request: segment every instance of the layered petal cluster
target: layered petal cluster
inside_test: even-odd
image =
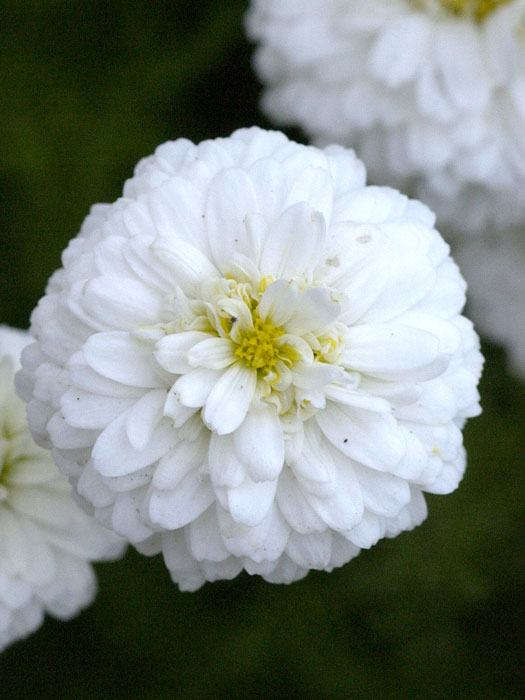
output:
[[[461,314],[466,286],[427,208],[391,189],[365,186],[365,169],[352,152],[337,146],[321,150],[292,143],[283,134],[252,128],[196,145],[183,139],[160,146],[152,156],[141,161],[114,205],[96,205],[63,255],[63,267],[53,277],[31,320],[34,343],[24,352],[21,376],[32,431],[41,444],[52,447],[56,460],[99,519],[148,555],[161,551],[173,578],[183,590],[197,589],[204,581],[235,577],[243,569],[273,582],[293,582],[311,569],[329,570],[350,560],[360,549],[421,523],[426,513],[423,491],[446,494],[456,488],[466,464],[461,431],[465,419],[479,412],[477,387],[482,361],[474,328]]]
[[[15,640],[25,637],[39,627],[46,612],[63,620],[74,615],[91,602],[95,594],[96,582],[90,561],[113,558],[121,554],[123,542],[84,513],[73,500],[70,486],[58,470],[49,453],[34,444],[25,419],[25,407],[15,393],[14,372],[19,365],[19,355],[30,339],[28,334],[0,326],[0,650]]]
[[[260,44],[255,57],[256,69],[267,86],[263,99],[264,110],[278,122],[298,124],[318,143],[339,142],[356,148],[374,181],[411,185],[422,199],[435,209],[439,221],[466,231],[507,227],[525,223],[525,0],[319,0],[254,0],[246,22],[250,36]]]

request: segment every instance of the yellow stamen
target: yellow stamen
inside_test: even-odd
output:
[[[469,17],[478,22],[484,22],[485,18],[500,7],[512,1],[510,0],[438,0],[442,7],[451,14],[460,17]],[[413,5],[420,9],[424,9],[429,6],[427,0],[411,0]]]
[[[244,332],[241,337],[234,352],[236,357],[243,361],[247,366],[259,370],[265,374],[274,371],[278,362],[282,361],[290,367],[298,360],[298,352],[290,346],[286,345],[279,346],[276,341],[285,333],[284,328],[273,325],[269,320],[263,321],[255,311],[253,317],[253,328]]]

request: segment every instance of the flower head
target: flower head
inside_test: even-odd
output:
[[[20,353],[30,340],[30,335],[0,325],[0,649],[34,631],[41,623],[45,612],[62,619],[70,618],[93,600],[96,584],[90,561],[115,557],[122,551],[122,542],[81,511],[72,498],[70,486],[60,473],[47,452],[34,444],[26,423],[24,406],[14,392],[14,370],[18,368]]]
[[[235,577],[242,569],[275,582],[295,581],[312,568],[329,570],[344,563],[383,536],[392,536],[421,522],[426,512],[422,490],[445,493],[455,488],[466,464],[460,430],[466,417],[479,413],[476,387],[482,362],[472,325],[460,315],[466,288],[428,209],[390,189],[365,186],[365,170],[352,152],[336,146],[321,150],[292,143],[282,134],[253,128],[197,145],[181,140],[161,145],[153,156],[140,162],[117,203],[95,207],[63,256],[63,268],[52,277],[46,295],[32,316],[32,331],[36,342],[24,352],[20,382],[28,386],[30,424],[37,439],[52,446],[59,464],[100,519],[149,555],[162,550],[173,579],[184,589],[195,589],[206,580]]]
[[[439,221],[458,230],[499,229],[525,224],[525,178],[523,128],[525,120],[525,0],[333,0],[310,0],[288,3],[271,0],[253,0],[247,23],[250,35],[259,42],[255,63],[259,74],[267,86],[262,102],[266,112],[280,123],[299,124],[318,144],[335,141],[356,147],[375,181],[410,186],[435,209]]]

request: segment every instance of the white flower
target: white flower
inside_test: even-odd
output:
[[[26,423],[24,405],[16,395],[13,381],[22,348],[31,340],[28,334],[0,325],[0,650],[12,642],[26,636],[40,626],[45,612],[62,619],[70,618],[91,602],[95,593],[96,583],[90,560],[112,558],[121,553],[122,542],[81,511],[72,498],[71,488],[57,469],[48,453],[34,444]]]
[[[31,321],[36,342],[24,354],[21,382],[34,385],[28,411],[33,432],[42,443],[52,445],[59,464],[102,520],[148,555],[162,550],[172,577],[183,589],[196,589],[206,580],[234,577],[243,569],[273,582],[291,582],[312,568],[328,570],[341,565],[383,536],[393,536],[420,523],[427,514],[422,490],[445,494],[457,487],[466,463],[460,430],[466,417],[479,413],[477,386],[482,361],[472,325],[461,315],[465,285],[426,207],[388,188],[365,187],[365,170],[352,152],[336,146],[321,150],[292,143],[283,134],[252,128],[196,146],[183,139],[160,146],[155,155],[140,162],[121,199],[111,205],[97,205],[63,256],[63,268],[55,274]]]
[[[457,243],[457,255],[469,280],[469,301],[472,313],[477,318],[481,331],[495,341],[504,344],[508,350],[510,365],[518,375],[525,379],[525,238],[523,230],[507,231],[505,236],[486,235],[478,239]]]
[[[256,67],[267,88],[263,101],[264,110],[280,123],[293,123],[302,127],[318,144],[336,141],[356,148],[376,181],[409,185],[436,210],[439,221],[463,230],[502,228],[525,223],[525,0],[294,0],[286,3],[275,0],[253,0],[247,23],[250,35],[261,43],[256,55]]]

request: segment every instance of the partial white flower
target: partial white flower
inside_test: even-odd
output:
[[[256,56],[256,69],[267,86],[263,99],[264,110],[279,123],[300,125],[317,143],[338,142],[355,148],[375,181],[414,187],[420,198],[434,208],[440,221],[462,230],[499,229],[525,223],[525,0],[292,0],[253,0],[247,23],[249,34],[260,43]]]
[[[48,452],[35,445],[27,427],[24,405],[16,395],[13,381],[22,349],[32,338],[27,334],[0,325],[0,650],[15,640],[25,637],[39,627],[46,612],[61,619],[70,618],[91,602],[95,594],[96,582],[90,561],[116,557],[122,550],[122,541],[84,513],[73,500],[70,486],[55,466]]]
[[[384,536],[391,537],[422,522],[427,512],[422,492],[447,493],[456,488],[466,464],[461,432],[465,418],[479,413],[477,386],[482,361],[472,324],[460,315],[466,287],[428,208],[390,189],[365,186],[365,169],[352,152],[336,146],[321,150],[292,143],[283,134],[252,128],[197,145],[184,140],[167,143],[140,163],[118,202],[96,206],[69,247],[32,319],[33,344],[24,353],[21,377],[32,432],[41,443],[52,446],[56,460],[101,520],[147,554],[162,551],[172,577],[185,590],[197,589],[204,581],[234,577],[243,569],[273,582],[294,582],[311,569],[332,570]]]
[[[511,368],[525,380],[525,230],[506,231],[505,237],[487,234],[481,238],[473,240],[467,240],[457,245],[457,256],[469,281],[469,302],[472,313],[477,318],[481,331],[496,342],[504,344],[507,349]]]

